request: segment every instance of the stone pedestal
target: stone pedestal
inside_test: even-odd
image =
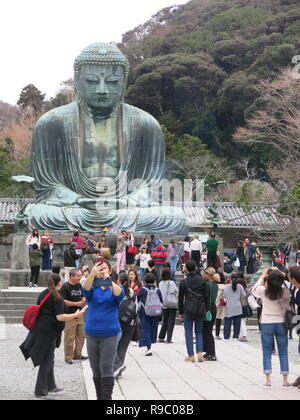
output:
[[[218,240],[219,244],[219,254],[221,266],[218,271],[224,272],[224,245],[223,238],[218,235],[216,238]]]
[[[28,235],[26,234],[18,234],[18,233],[13,235],[12,250],[11,269],[14,270],[28,270],[30,269],[29,258],[29,252],[28,247],[26,244],[26,239]]]
[[[6,289],[10,287],[29,287],[30,275],[31,274],[30,270],[20,270],[4,269],[0,269],[0,289]],[[38,284],[39,287],[47,287],[48,278],[51,273],[50,271],[41,271],[40,274]]]

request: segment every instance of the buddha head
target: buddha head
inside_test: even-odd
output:
[[[115,44],[99,43],[89,45],[83,50],[80,55],[76,58],[74,66],[75,74],[75,86],[79,99],[85,102],[90,109],[100,114],[106,115],[110,115],[116,105],[123,101],[129,70],[129,64],[127,59]]]

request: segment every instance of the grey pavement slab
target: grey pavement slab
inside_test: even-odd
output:
[[[26,339],[27,331],[22,325],[6,325],[5,332],[0,333],[0,370],[1,374],[0,391],[0,400],[35,400],[34,393],[35,383],[38,371],[38,368],[33,369],[33,365],[30,359],[26,362],[18,346]],[[55,352],[55,374],[58,387],[64,388],[64,392],[60,394],[56,394],[56,399],[67,400],[87,400],[87,395],[83,376],[82,363],[79,362],[71,366],[67,365],[64,361],[64,354],[63,345]]]
[[[159,401],[168,400],[269,400],[300,400],[300,390],[294,388],[282,389],[278,356],[273,357],[272,388],[268,389],[264,388],[264,376],[262,370],[262,353],[259,340],[259,336],[255,330],[249,330],[249,343],[216,341],[217,362],[191,363],[185,362],[186,352],[183,325],[177,325],[174,331],[173,344],[158,343],[153,346],[153,356],[149,357],[144,356],[145,349],[130,345],[128,350],[123,377],[116,382],[113,396],[113,400],[134,400],[138,401],[149,400]],[[0,400],[19,400],[34,399],[33,392],[37,373],[37,369],[33,370],[31,361],[25,361],[18,347],[26,337],[27,331],[20,325],[0,325],[0,350],[1,354],[0,363],[1,380],[0,389]],[[95,394],[89,362],[79,362],[71,366],[64,364],[63,344],[56,352],[55,370],[58,386],[65,389],[64,393],[58,396],[57,399],[78,400],[95,399]],[[290,382],[294,381],[300,374],[300,358],[297,351],[298,343],[296,339],[289,341],[290,367]]]

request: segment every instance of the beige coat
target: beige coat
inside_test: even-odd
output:
[[[223,306],[219,306],[219,300],[224,297],[224,294],[225,284],[218,284],[218,293],[216,301],[217,311],[216,319],[224,319],[225,309],[225,307]]]

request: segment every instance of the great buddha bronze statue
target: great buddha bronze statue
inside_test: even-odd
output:
[[[139,232],[180,233],[185,225],[182,211],[173,207],[159,205],[158,200],[149,196],[149,189],[154,180],[157,184],[163,179],[165,154],[164,139],[159,123],[150,115],[142,110],[124,103],[124,96],[129,70],[128,60],[115,44],[96,43],[86,47],[76,59],[74,67],[77,98],[73,103],[52,110],[43,115],[37,123],[33,133],[32,164],[33,176],[35,180],[37,203],[28,206],[26,211],[30,218],[30,225],[42,229],[96,231],[107,225],[116,230],[121,228]]]

